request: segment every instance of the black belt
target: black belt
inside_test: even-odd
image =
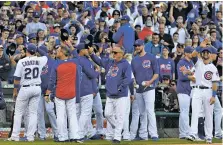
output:
[[[212,87],[200,86],[192,86],[192,88],[207,89],[212,89]]]
[[[24,85],[21,87],[25,87],[36,86],[40,86],[40,84],[35,84],[33,85]]]

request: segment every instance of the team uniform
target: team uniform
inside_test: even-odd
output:
[[[126,107],[126,98],[128,95],[128,87],[131,82],[131,67],[127,60],[123,59],[118,62],[113,61],[115,60],[105,59],[101,59],[99,58],[95,55],[91,55],[92,60],[100,66],[102,66],[106,71],[106,82],[105,86],[106,88],[106,97],[107,95],[105,110],[105,116],[107,120],[110,124],[113,130],[115,130],[111,134],[111,140],[120,142],[121,138],[121,133],[123,128],[125,115]]]
[[[154,85],[153,85],[149,87],[145,87],[142,85],[143,81],[146,81],[151,80],[154,74],[159,74],[159,72],[156,59],[154,56],[154,55],[146,53],[145,55],[141,57],[137,56],[133,59],[131,64],[133,73],[136,80],[136,82],[139,86],[138,90],[137,88],[136,91],[136,97],[139,109],[140,115],[142,115],[141,118],[142,118],[145,112],[147,113],[148,117],[148,124],[149,122],[148,128],[150,136],[155,140],[158,139],[157,128],[156,124],[156,120],[154,108],[155,102],[155,90]],[[146,132],[140,137],[143,138],[144,140],[148,140],[148,133]],[[143,124],[147,124],[141,121],[141,125],[146,128],[148,127]],[[144,129],[144,130],[148,131],[145,129]]]
[[[58,135],[57,125],[56,120],[56,115],[54,109],[54,102],[49,102],[47,103],[44,98],[44,94],[45,94],[47,89],[50,76],[51,71],[54,64],[55,60],[48,56],[47,55],[47,51],[48,51],[46,47],[42,46],[37,49],[40,55],[45,56],[47,56],[48,60],[45,66],[44,65],[41,75],[42,84],[41,82],[42,97],[40,99],[38,110],[38,128],[37,128],[40,138],[40,139],[44,140],[46,137],[45,117],[44,115],[45,109],[48,115],[51,126],[53,131],[54,137],[56,139]]]
[[[189,117],[189,113],[191,98],[190,94],[191,94],[190,80],[188,79],[188,75],[184,74],[180,71],[181,67],[186,67],[187,70],[191,70],[194,65],[192,61],[190,60],[189,62],[187,59],[183,58],[184,59],[181,59],[177,65],[178,78],[177,83],[177,91],[179,103],[180,110],[179,123],[179,138],[187,138],[190,134]],[[191,52],[187,52],[187,53],[191,53],[192,51]]]
[[[78,61],[75,59],[69,59],[65,60],[56,60],[52,69],[50,77],[50,81],[48,86],[48,90],[52,92],[55,91],[55,99],[56,111],[57,119],[58,137],[59,141],[73,140],[75,141],[80,139],[78,132],[78,123],[76,113],[76,98],[80,97],[80,90],[81,72],[81,68],[79,65]],[[68,133],[67,126],[67,119],[68,121],[69,131]]]
[[[27,134],[26,134],[28,142],[29,141],[34,141],[34,134],[37,128],[37,113],[38,105],[41,95],[41,86],[40,88],[41,82],[41,75],[42,69],[45,65],[47,61],[47,57],[43,56],[44,57],[38,57],[34,56],[32,57],[26,57],[18,61],[16,69],[14,76],[16,78],[21,78],[20,83],[21,88],[20,89],[16,100],[15,107],[14,123],[13,127],[13,131],[11,137],[12,140],[19,141],[19,137],[22,117],[26,110],[27,108],[28,110],[28,118],[29,116],[28,123]]]
[[[201,109],[203,105],[204,110],[205,122],[205,132],[206,140],[212,140],[213,122],[213,109],[214,105],[210,105],[210,99],[212,96],[212,82],[215,82],[220,80],[217,69],[212,63],[205,65],[202,59],[198,59],[194,67],[195,67],[195,71],[196,85],[193,85],[192,96],[192,110],[191,127],[191,131],[190,135],[195,138],[197,137],[198,129],[198,116],[201,110]]]

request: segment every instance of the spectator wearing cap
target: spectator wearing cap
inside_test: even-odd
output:
[[[123,128],[126,109],[127,104],[126,103],[126,98],[128,95],[129,85],[132,81],[131,76],[131,67],[127,60],[125,59],[124,58],[125,50],[119,46],[116,46],[112,49],[113,59],[101,59],[92,53],[93,52],[93,48],[89,49],[89,52],[92,59],[95,63],[104,68],[106,72],[108,72],[106,76],[106,95],[107,97],[105,109],[105,116],[107,120],[111,125],[114,130],[115,134],[113,134],[110,136],[106,136],[106,138],[113,140],[113,143],[120,143],[122,137],[121,133]],[[122,79],[121,83],[117,83],[121,81]],[[119,122],[120,123],[115,123],[115,122]]]
[[[152,41],[145,44],[145,51],[148,53],[152,54],[158,58],[161,56],[161,52],[162,52],[163,45],[159,43],[160,41],[159,34],[155,33],[153,33],[152,37]]]
[[[207,17],[208,13],[208,11],[207,10],[203,10],[201,13],[202,23],[203,26],[205,26],[212,20]]]
[[[55,22],[53,12],[48,12],[46,18],[45,23],[48,24],[51,28],[53,26]]]
[[[162,50],[162,56],[158,59],[159,75],[159,80],[162,81],[164,75],[166,75],[170,76],[171,81],[172,80],[175,80],[175,66],[174,62],[169,56],[169,51],[170,51],[168,47],[164,46],[164,48]]]
[[[14,14],[17,15],[21,15],[22,13],[22,11],[20,7],[16,7],[14,10]]]
[[[102,12],[104,12],[108,14],[106,15],[110,18],[112,16],[112,12],[110,12],[108,11],[110,7],[108,2],[104,2],[101,7],[101,8],[96,14],[95,19],[99,19]]]
[[[82,43],[81,43],[77,46],[77,50],[79,55],[78,59],[81,67],[82,67],[82,80],[80,86],[81,89],[82,87],[80,94],[80,110],[79,125],[79,129],[78,133],[80,137],[81,140],[83,140],[86,135],[87,135],[85,130],[88,122],[91,118],[91,115],[93,103],[93,93],[95,93],[94,90],[93,85],[93,81],[95,81],[99,75],[99,72],[96,72],[94,69],[94,65],[88,58],[89,54],[88,52],[88,48],[85,47],[86,45]],[[93,134],[91,134],[90,138],[95,135]]]
[[[47,28],[45,24],[40,22],[39,23],[40,15],[38,12],[34,12],[33,15],[33,20],[32,22],[27,24],[26,27],[25,31],[28,36],[30,33],[38,33],[36,32],[40,29],[44,30],[44,33],[47,34]]]
[[[190,93],[191,95],[191,90],[190,81],[195,82],[195,78],[191,72],[190,71],[194,64],[192,60],[192,56],[191,53],[193,52],[193,48],[191,47],[185,47],[184,53],[185,57],[181,59],[177,65],[178,80],[177,81],[177,90],[179,105],[180,109],[179,126],[179,133],[180,131],[179,138],[182,139],[186,138],[190,135],[189,116],[190,104],[191,100]]]
[[[219,27],[221,25],[222,28],[222,11],[219,10],[217,11],[216,12],[213,10],[211,10],[215,12],[214,15],[213,13],[214,16],[212,16],[212,20],[214,21],[215,25]],[[215,14],[216,14],[217,15],[215,15]]]
[[[149,14],[148,10],[146,6],[145,5],[142,9],[142,15],[137,17],[134,22],[134,27],[136,25],[140,25],[141,27],[142,29],[146,23],[147,19],[147,18],[149,15]]]
[[[10,35],[14,35],[16,32],[15,26],[15,22],[12,18],[9,22],[9,25]]]
[[[153,26],[152,21],[147,21],[141,32],[140,32],[138,36],[139,36],[139,39],[144,40],[149,36],[152,36],[153,32],[152,28]]]
[[[212,30],[210,33],[211,37],[211,42],[212,46],[213,46],[217,49],[222,48],[222,42],[220,42],[217,38],[217,36],[216,31]]]
[[[174,44],[172,38],[170,34],[166,34],[165,31],[165,25],[163,24],[159,24],[159,31],[160,41],[162,44],[163,45],[169,48],[170,49],[170,53],[174,47]]]
[[[174,60],[175,66],[177,66],[177,65],[181,58],[183,58],[184,54],[184,45],[179,43],[177,45],[176,52],[175,52],[171,54],[171,58]],[[176,81],[178,77],[177,68],[177,67],[175,67],[175,79]]]
[[[16,45],[20,45],[24,44],[24,36],[21,34],[17,34],[16,37]]]
[[[135,33],[133,28],[131,27],[129,22],[130,20],[129,16],[126,15],[121,18],[121,20],[122,26],[119,28],[115,34],[113,34],[113,40],[117,43],[118,43],[124,47],[127,54],[128,53],[133,53],[134,51],[133,44],[134,46],[135,37]]]
[[[37,37],[36,33],[31,33],[28,35],[28,39],[29,43],[37,44]]]

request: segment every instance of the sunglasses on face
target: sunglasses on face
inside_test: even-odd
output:
[[[34,40],[36,40],[36,38],[31,39]]]
[[[140,47],[140,45],[135,45],[135,47]]]
[[[117,13],[113,14],[116,15],[120,15]]]
[[[117,54],[119,52],[114,52],[113,50],[112,54]]]
[[[175,86],[177,84],[172,83],[174,84],[171,84],[171,86]]]

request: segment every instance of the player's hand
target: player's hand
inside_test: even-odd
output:
[[[131,102],[133,102],[135,98],[134,95],[131,95],[130,98]]]
[[[13,92],[13,99],[15,102],[18,94],[17,89],[14,89]]]
[[[210,101],[210,105],[211,105],[215,103],[215,97],[211,97]]]
[[[50,101],[50,97],[49,96],[45,96],[45,100],[48,104]]]
[[[152,83],[152,81],[145,81],[145,87],[149,87]]]

